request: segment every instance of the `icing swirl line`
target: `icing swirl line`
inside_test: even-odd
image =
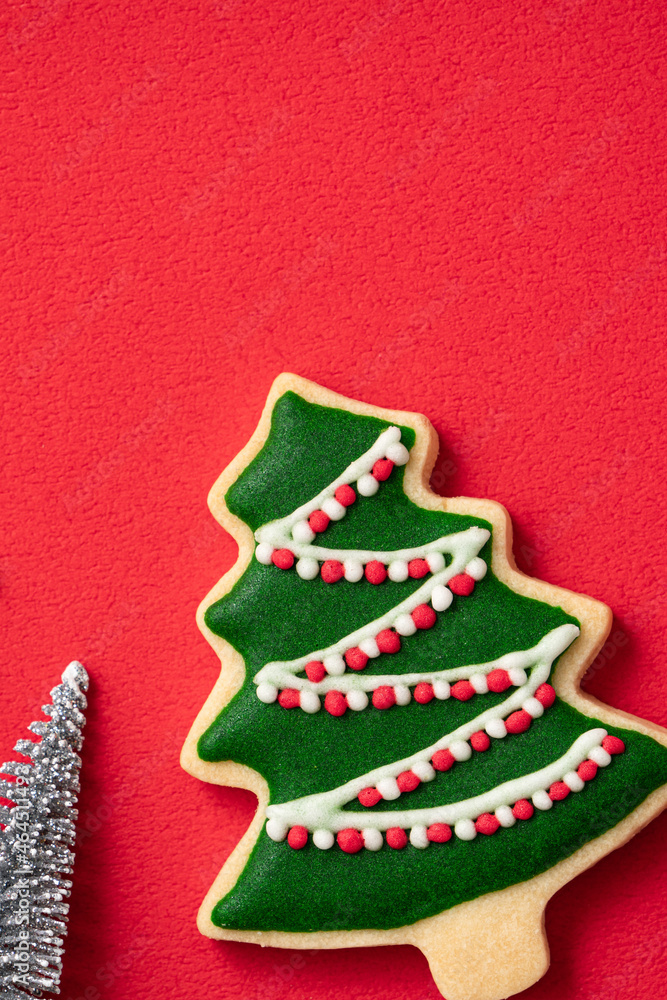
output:
[[[473,527],[441,540],[447,543],[447,550],[452,556],[452,562],[406,598],[383,615],[342,638],[337,642],[323,649],[311,651],[300,657],[287,661],[273,661],[262,667],[254,677],[254,683],[258,686],[266,684],[274,687],[275,693],[271,700],[275,700],[278,687],[292,685],[295,675],[304,671],[307,664],[312,661],[322,661],[328,670],[328,659],[333,667],[332,657],[338,657],[342,662],[338,669],[341,674],[346,668],[341,656],[352,648],[358,647],[366,641],[373,639],[384,630],[394,627],[401,633],[403,619],[407,618],[428,600],[443,610],[452,600],[451,590],[446,602],[443,600],[446,584],[459,575],[471,564],[490,536],[489,530]],[[405,632],[408,622],[404,622],[402,634],[412,634],[418,629],[412,621],[410,630]],[[266,700],[259,689],[260,700]],[[267,700],[270,692],[266,690]]]
[[[448,749],[468,740],[473,734],[485,728],[491,736],[497,722],[520,708],[548,678],[553,662],[579,635],[579,627],[567,623],[551,631],[534,647],[524,653],[528,663],[533,663],[529,679],[506,699],[445,735],[434,744],[408,757],[374,769],[329,791],[312,794],[284,803],[270,805],[267,809],[267,816],[291,825],[300,824],[310,829],[344,829],[349,821],[349,813],[342,812],[342,807],[357,797],[360,791],[387,778],[393,778],[417,765],[430,761],[437,751]],[[391,822],[392,813],[383,827],[387,814],[378,814],[382,818],[378,829],[387,829]],[[396,824],[411,826],[411,822],[403,823]],[[364,817],[373,815],[365,812]],[[434,819],[428,822],[441,822]]]

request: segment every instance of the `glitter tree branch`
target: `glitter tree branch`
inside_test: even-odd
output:
[[[45,991],[57,994],[62,970],[63,943],[67,928],[68,903],[72,882],[64,876],[71,874],[74,858],[75,822],[81,760],[77,752],[81,749],[88,676],[82,665],[75,660],[62,673],[62,683],[51,691],[52,703],[42,708],[49,721],[35,721],[28,727],[40,740],[19,740],[13,749],[29,758],[31,763],[9,762],[1,765],[0,794],[10,805],[0,805],[0,823],[5,826],[0,832],[0,995],[7,1000],[25,1000],[26,996],[39,996]]]

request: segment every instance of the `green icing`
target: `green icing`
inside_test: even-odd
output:
[[[273,842],[262,832],[234,889],[215,906],[211,919],[219,926],[239,929],[301,931],[399,926],[441,912],[456,904],[535,876],[616,824],[667,779],[667,750],[641,734],[609,729],[624,738],[628,749],[583,790],[528,821],[471,842],[456,840],[422,850],[411,847],[347,855],[337,847],[321,852],[310,842],[301,852]],[[292,659],[332,643],[393,607],[424,581],[380,585],[312,582],[253,561],[229,594],[206,610],[207,625],[242,653],[248,673],[242,688],[200,739],[198,753],[206,761],[234,760],[252,767],[266,778],[273,803],[336,787],[353,777],[429,745],[481,711],[480,700],[415,703],[381,713],[371,708],[336,719],[322,711],[314,715],[258,702],[252,678],[268,661]],[[228,508],[253,528],[287,514],[319,492],[375,441],[386,422],[311,404],[291,392],[277,400],[266,444],[225,495]],[[433,629],[402,640],[402,650],[390,658],[391,673],[445,668],[493,659],[508,651],[532,647],[550,630],[573,619],[561,609],[517,595],[489,572],[470,597],[457,598]],[[492,741],[492,748],[382,808],[418,808],[467,798],[552,762],[595,723],[560,700],[523,736]],[[420,509],[403,494],[403,471],[397,468],[373,498],[358,499],[342,521],[331,524],[321,542],[330,547],[392,549],[417,545],[473,525],[492,526],[481,519]],[[388,656],[369,663],[367,672],[387,673]],[[414,431],[402,427],[402,441],[410,448]],[[502,695],[486,695],[484,708],[504,699]],[[356,801],[347,806],[352,814],[364,809]],[[490,560],[490,542],[481,555]]]

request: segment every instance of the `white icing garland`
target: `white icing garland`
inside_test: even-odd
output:
[[[415,608],[436,596],[442,597],[436,587],[444,590],[447,582],[464,571],[477,555],[490,536],[489,530],[473,527],[437,541],[444,544],[442,550],[452,555],[452,561],[450,565],[433,576],[407,598],[378,619],[370,622],[325,649],[317,650],[291,661],[273,661],[267,664],[255,675],[254,682],[257,686],[270,685],[275,693],[270,698],[271,690],[258,691],[261,701],[275,700],[279,687],[306,687],[310,685],[310,681],[295,678],[296,674],[302,672],[309,661],[322,660],[329,673],[334,673],[336,669],[332,658],[339,657],[338,668],[340,673],[344,672],[345,666],[342,656],[347,650],[375,637],[380,631],[395,626],[402,633],[400,617],[409,615]],[[331,660],[331,670],[326,660]]]
[[[285,517],[269,522],[256,530],[255,537],[257,542],[276,548],[288,547],[297,555],[312,555],[312,545],[295,540],[290,532],[300,522],[306,521],[315,510],[321,509],[324,502],[333,499],[337,488],[359,480],[370,472],[377,460],[386,456],[388,451],[400,443],[401,432],[398,427],[392,426],[380,434],[374,445],[346,468],[342,474],[312,499]],[[403,465],[408,461],[408,451],[400,444],[401,452],[395,452],[394,464]],[[345,508],[339,504],[341,511],[334,510],[334,520],[344,516]],[[316,557],[323,559],[330,558],[329,555]],[[372,495],[364,492],[362,486],[361,495]]]
[[[451,552],[449,544],[452,536],[446,536],[423,545],[396,550],[336,549],[312,544],[316,534],[308,524],[308,516],[321,509],[334,522],[345,516],[347,508],[336,499],[334,494],[338,488],[356,480],[357,490],[361,496],[372,496],[379,487],[379,481],[369,474],[376,461],[386,456],[393,464],[401,466],[408,462],[409,452],[400,442],[401,433],[399,427],[390,427],[380,435],[372,447],[344,470],[342,474],[315,497],[285,517],[267,523],[256,530],[256,557],[261,564],[270,565],[275,550],[287,549],[298,559],[296,570],[303,579],[312,580],[319,574],[320,564],[333,559],[343,564],[345,579],[349,582],[357,582],[363,578],[363,566],[375,560],[388,566],[388,578],[394,582],[401,582],[408,578],[408,562],[420,558],[427,560],[431,572],[438,573],[444,566],[442,554]]]
[[[291,825],[300,825],[309,830],[326,830],[335,833],[354,825],[356,819],[368,830],[385,831],[392,828],[414,829],[440,823],[453,826],[459,839],[472,839],[476,833],[465,825],[481,815],[499,811],[502,817],[504,808],[523,799],[532,799],[535,808],[546,810],[553,805],[547,790],[555,781],[566,781],[571,791],[581,791],[585,782],[573,778],[579,765],[588,758],[595,760],[608,731],[598,727],[582,734],[562,757],[541,769],[503,783],[488,791],[474,797],[445,805],[419,809],[380,812],[367,810],[362,813],[336,810],[323,817],[308,816],[302,811],[279,812],[280,807],[269,807],[267,832],[273,840],[283,840]],[[610,755],[604,751],[607,764],[611,759]],[[507,823],[502,825],[512,825],[507,816]],[[472,836],[464,835],[470,831]]]
[[[532,667],[529,679],[501,703],[487,710],[443,737],[434,744],[409,757],[375,769],[329,791],[306,796],[284,803],[268,806],[267,813],[268,818],[288,826],[303,825],[309,830],[324,829],[338,831],[349,826],[350,813],[343,812],[342,807],[356,798],[360,791],[370,786],[376,786],[385,779],[395,779],[398,775],[414,766],[429,762],[435,752],[442,749],[449,749],[456,756],[464,750],[456,744],[462,744],[476,732],[486,728],[490,736],[499,734],[495,723],[520,708],[548,678],[553,661],[570,645],[579,634],[578,626],[567,624],[552,630],[533,649],[514,655],[526,657],[525,664]],[[411,815],[410,811],[399,814],[363,812],[364,825],[383,830],[393,826],[413,826],[412,820],[404,822],[400,817]],[[438,807],[430,812],[439,816],[442,809],[453,807]],[[466,744],[466,756],[470,755],[470,747]],[[435,818],[430,823],[448,821]],[[374,822],[366,823],[367,817]]]

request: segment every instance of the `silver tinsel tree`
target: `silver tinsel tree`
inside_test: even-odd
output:
[[[24,1000],[31,996],[41,996],[43,991],[58,993],[62,967],[63,944],[69,907],[65,900],[70,895],[71,883],[65,876],[72,872],[77,799],[81,761],[76,751],[81,750],[88,676],[81,663],[73,662],[63,671],[61,684],[51,690],[52,703],[41,709],[50,720],[34,722],[28,727],[41,741],[19,740],[14,749],[32,760],[30,764],[11,762],[0,765],[0,775],[13,776],[14,780],[0,779],[0,796],[11,801],[11,806],[0,806],[0,822],[6,826],[0,833],[0,996],[5,1000]]]

